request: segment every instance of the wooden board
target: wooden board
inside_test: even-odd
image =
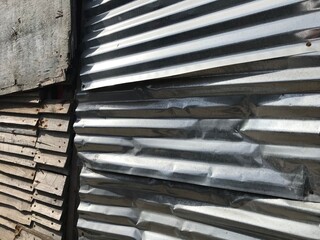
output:
[[[0,151],[0,161],[5,162],[11,163],[16,165],[27,166],[25,167],[35,168],[36,164],[36,162],[31,158],[26,157],[22,156],[8,154],[6,153],[1,153]]]
[[[36,126],[37,122],[38,122],[38,118],[32,117],[24,117],[8,115],[0,115],[0,123],[13,124],[21,125],[32,126]]]
[[[33,104],[41,102],[40,101],[39,96],[25,96],[25,93],[21,94],[23,95],[19,95],[15,96],[14,94],[5,96],[4,98],[0,98],[0,103],[35,103]]]
[[[35,189],[50,193],[55,195],[62,196],[65,186],[67,177],[62,175],[53,173],[46,171],[38,171],[35,178],[34,185]]]
[[[47,132],[40,132],[37,142],[36,147],[40,149],[48,150],[57,152],[66,153],[67,149],[68,149],[69,139],[70,135],[68,134],[59,133]]]
[[[24,230],[21,230],[19,234],[15,237],[15,240],[43,240],[43,238],[41,238],[32,234],[33,233],[30,233]]]
[[[65,72],[69,65],[69,58],[71,42],[71,1],[27,0],[29,1],[13,0],[8,1],[1,1],[0,16],[0,32],[2,37],[0,43],[1,54],[0,55],[0,62],[6,64],[0,64],[0,76],[1,82],[0,95],[36,88],[66,80]]]
[[[39,202],[41,202],[52,205],[58,207],[62,207],[64,202],[64,198],[54,195],[39,191],[40,190],[35,190],[34,195],[33,193],[33,198]]]
[[[41,234],[41,233],[36,231],[33,229],[28,228],[20,225],[18,225],[16,229],[16,236],[15,240],[48,240],[52,240],[52,237],[45,235]]]
[[[14,187],[29,191],[33,191],[33,184],[26,180],[22,180],[18,179],[5,175],[1,173],[0,174],[0,183],[9,185],[10,186],[14,186]]]
[[[44,217],[39,215],[40,214],[32,214],[32,219],[33,221],[49,228],[55,231],[60,231],[61,229],[61,222],[52,219],[48,219]]]
[[[35,200],[31,207],[32,211],[43,215],[58,221],[60,220],[63,212],[61,209],[47,205],[41,203],[36,201]]]
[[[62,154],[56,153],[53,154],[49,152],[46,152],[42,150],[38,150],[35,156],[34,160],[35,162],[51,166],[54,166],[60,168],[64,168],[66,164],[67,160],[67,156],[66,154]]]
[[[37,106],[24,104],[17,104],[5,103],[1,103],[0,108],[0,113],[11,113],[26,114],[30,114],[34,115],[38,114],[39,110],[39,109]]]
[[[44,235],[49,236],[54,240],[61,240],[62,238],[62,234],[59,232],[54,231],[46,228],[40,225],[41,224],[34,223],[33,225],[33,229],[37,232],[38,232]]]
[[[32,126],[12,125],[4,124],[0,124],[0,132],[3,132],[17,134],[33,136],[36,136],[37,134],[37,128]]]
[[[8,229],[1,226],[0,227],[0,240],[14,240],[15,236],[15,234],[13,230]]]
[[[68,113],[70,108],[70,104],[69,102],[63,103],[56,103],[52,102],[54,103],[47,103],[42,106],[39,111],[41,113],[49,113],[62,114],[66,114]]]
[[[31,204],[28,202],[11,197],[7,195],[1,194],[0,192],[0,202],[1,204],[8,205],[20,211],[25,211],[30,212],[31,210]]]
[[[13,222],[9,220],[5,219],[1,217],[0,218],[0,225],[4,226],[10,229],[15,230],[16,226],[16,223]],[[1,240],[1,236],[0,238]]]
[[[12,165],[7,164],[0,162],[0,172],[4,172],[2,173],[13,175],[18,177],[25,178],[31,180],[33,180],[35,176],[36,171],[37,170],[24,167]]]
[[[18,145],[26,146],[31,147],[35,147],[37,137],[33,136],[19,135],[10,133],[6,133],[0,132],[0,142],[8,143]]]
[[[25,156],[34,157],[36,153],[36,150],[33,148],[21,146],[14,145],[10,144],[2,143],[0,145],[0,152],[5,152],[9,153],[22,155]]]
[[[7,207],[0,205],[0,216],[5,217],[5,218],[10,219],[18,223],[26,225],[30,225],[31,223],[31,215],[27,214],[23,214],[23,213],[15,209]]]
[[[68,116],[63,116],[57,117],[49,116],[45,115],[47,116],[42,116],[39,121],[39,128],[49,131],[67,132],[69,127],[70,119]]]
[[[6,185],[0,184],[0,192],[1,192],[14,197],[17,198],[30,202],[33,200],[33,196],[32,193],[28,192],[18,189],[16,189]]]

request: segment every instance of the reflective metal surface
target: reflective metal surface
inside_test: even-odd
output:
[[[82,164],[78,229],[81,239],[248,239],[252,238],[273,239],[319,239],[320,207],[319,90],[319,3],[315,1],[224,1],[220,0],[184,1],[141,1],[120,2],[114,1],[88,1],[85,16],[83,47],[82,88],[78,94],[77,121],[74,126],[77,135],[75,141]]]

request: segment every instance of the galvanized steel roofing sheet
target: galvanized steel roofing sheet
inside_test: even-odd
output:
[[[77,121],[74,126],[77,134],[75,140],[79,157],[84,165],[81,175],[81,184],[78,228],[82,239],[246,239],[254,238],[273,239],[319,239],[320,166],[319,161],[319,89],[319,3],[315,1],[228,1],[216,0],[190,1],[170,1],[141,0],[137,1],[89,1],[85,6],[85,16],[81,78],[83,87],[78,94]]]

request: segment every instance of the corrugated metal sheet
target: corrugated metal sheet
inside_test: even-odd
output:
[[[83,239],[243,239],[255,238],[274,239],[319,239],[320,166],[319,161],[319,90],[319,3],[315,1],[269,1],[265,0],[249,1],[151,1],[124,1],[115,5],[115,1],[85,1],[85,14],[83,64],[81,73],[82,89],[78,94],[77,121],[74,126],[77,134],[75,141],[84,166],[81,175],[79,232]]]

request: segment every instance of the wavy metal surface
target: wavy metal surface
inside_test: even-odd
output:
[[[77,134],[75,140],[79,157],[84,165],[81,175],[81,184],[78,229],[82,239],[318,239],[320,218],[320,162],[319,134],[320,118],[319,17],[319,1],[269,1],[265,0],[243,1],[202,0],[168,1],[143,0],[135,1],[109,1],[86,1],[81,78],[82,88],[78,95],[77,122],[73,125]]]

